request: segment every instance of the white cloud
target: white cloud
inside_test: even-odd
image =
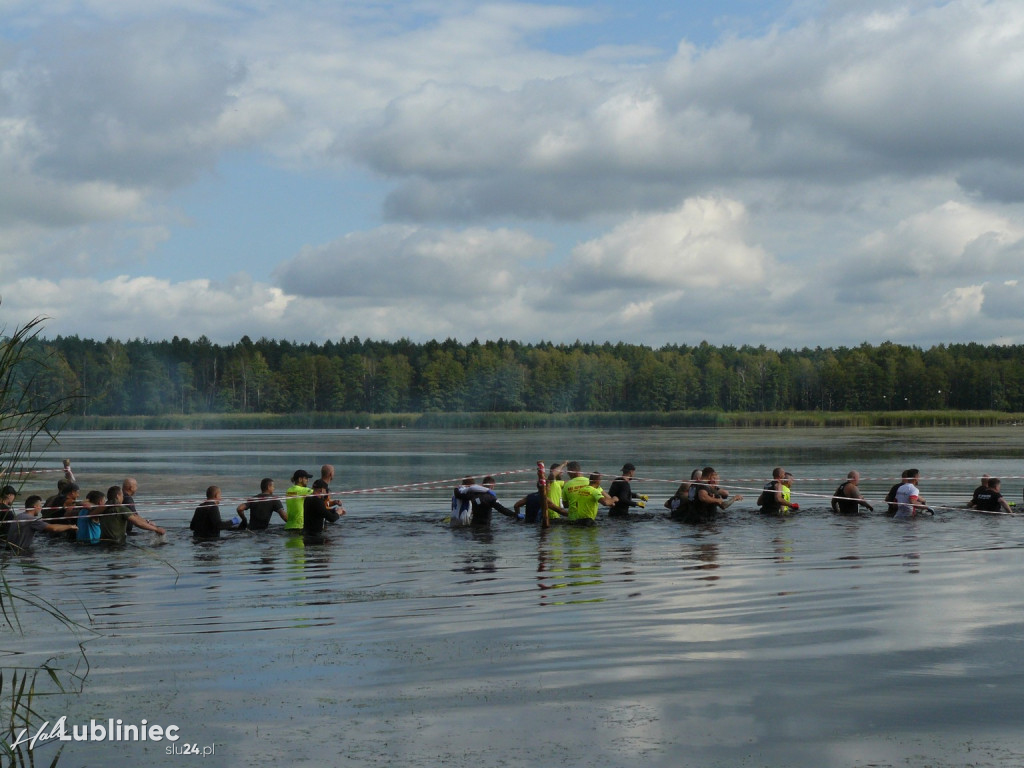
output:
[[[930,278],[977,276],[991,273],[1018,274],[1024,269],[1024,226],[992,211],[954,201],[949,201],[932,209],[915,214],[899,222],[888,231],[876,231],[862,240],[858,262],[873,264],[876,270],[874,277],[880,281],[901,277]]]
[[[91,275],[80,287],[169,300],[138,327],[197,335],[192,293],[219,333],[321,338],[337,335],[491,336],[817,345],[860,341],[1024,337],[1014,306],[1018,287],[1006,284],[1024,268],[1024,101],[1024,6],[1011,0],[889,3],[831,3],[814,18],[697,47],[684,40],[668,54],[586,35],[595,9],[469,2],[300,4],[81,0],[74,2],[6,3],[0,44],[0,274],[10,290],[29,269],[42,270],[41,297]],[[308,172],[321,190],[334,178],[337,209],[380,207],[365,220],[281,222],[311,229],[268,244],[262,261],[279,258],[278,288],[222,278],[253,265],[226,262],[222,225],[250,200],[271,201],[282,191],[257,185],[219,198],[212,183],[189,201],[192,219],[169,208],[168,197],[216,169],[238,163],[284,163],[299,191]],[[159,247],[162,267],[177,258],[180,275],[169,281],[146,277],[141,261]],[[549,37],[565,30],[573,35],[572,55],[553,52]],[[97,335],[122,332],[116,317],[95,313]],[[351,180],[366,172],[377,175],[371,194]],[[921,307],[909,314],[903,301],[909,281]]]
[[[20,323],[37,316],[46,316],[45,331],[48,336],[77,334],[87,338],[135,338],[166,339],[176,335],[193,338],[204,335],[224,340],[236,340],[244,334],[278,336],[273,329],[288,318],[291,299],[277,288],[254,283],[243,275],[219,282],[204,279],[176,282],[148,277],[121,276],[103,281],[87,278],[23,277],[6,285],[2,294],[4,316],[12,323]],[[313,334],[315,326],[296,323],[294,328]]]
[[[642,285],[700,290],[740,288],[744,290],[765,280],[772,263],[761,247],[749,245],[744,239],[746,216],[743,206],[735,201],[713,198],[693,198],[667,213],[635,215],[604,236],[577,246],[573,253],[571,264],[574,271],[584,272],[598,280],[631,286]]]

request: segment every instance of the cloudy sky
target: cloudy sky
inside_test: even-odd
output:
[[[891,341],[929,346],[940,342],[1024,343],[1024,5],[1019,1],[768,0],[521,3],[358,0],[0,0],[0,325],[46,315],[46,335],[156,339],[205,335],[225,343],[247,336],[320,341],[338,337],[628,341],[648,343],[764,344],[775,348]]]

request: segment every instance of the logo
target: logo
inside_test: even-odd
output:
[[[163,741],[176,742],[180,738],[178,725],[165,726],[149,723],[145,718],[137,724],[111,718],[105,721],[91,720],[87,723],[69,725],[64,715],[51,726],[50,721],[46,721],[32,734],[27,727],[21,730],[9,745],[12,751],[23,745],[31,751],[40,745],[51,741],[70,742],[159,742]]]

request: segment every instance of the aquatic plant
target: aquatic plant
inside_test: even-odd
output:
[[[7,333],[7,327],[0,329],[0,485],[20,486],[26,470],[25,464],[40,440],[54,441],[76,394],[49,388],[45,374],[54,364],[53,359],[33,343],[42,329],[44,318],[37,317]],[[78,661],[72,670],[59,670],[49,660],[35,666],[21,666],[4,663],[0,668],[0,727],[5,731],[0,750],[9,759],[9,765],[23,765],[27,760],[20,747],[12,747],[15,734],[40,720],[35,703],[39,696],[79,691],[88,671],[88,662],[81,644]],[[0,563],[0,618],[6,631],[21,632],[18,606],[24,606],[41,612],[58,621],[65,629],[76,630],[82,627],[51,602],[6,578],[11,562],[6,560]],[[7,658],[16,658],[16,653],[0,651]],[[44,689],[42,682],[47,679],[53,686]],[[55,765],[59,757],[59,751],[50,765]],[[23,563],[24,568],[39,567]],[[27,762],[34,763],[30,753]]]

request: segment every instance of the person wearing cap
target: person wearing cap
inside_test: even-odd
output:
[[[7,539],[8,523],[15,519],[15,514],[12,507],[17,494],[16,490],[13,486],[5,485],[0,491],[0,549],[2,549],[6,543]]]
[[[304,514],[304,497],[312,493],[312,489],[307,486],[312,475],[304,470],[297,470],[291,477],[292,484],[286,491],[285,505],[287,513],[287,519],[284,530],[299,532],[303,530]]]
[[[608,495],[616,499],[615,503],[609,510],[608,516],[620,518],[628,517],[630,507],[644,508],[649,497],[646,495],[634,493],[631,489],[630,481],[635,477],[636,466],[631,463],[626,463],[622,468],[620,475],[613,480],[609,488]]]

